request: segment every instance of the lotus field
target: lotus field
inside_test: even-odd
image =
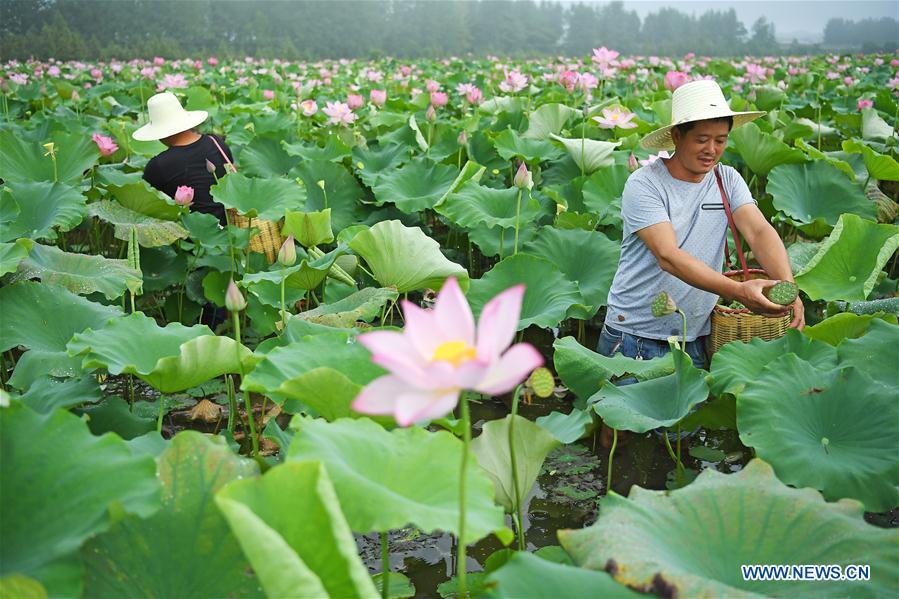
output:
[[[899,299],[897,295],[899,58],[887,55],[731,59],[631,57],[600,47],[591,57],[513,61],[495,58],[410,61],[155,60],[110,63],[8,62],[3,68],[0,126],[0,377],[0,595],[12,597],[493,597],[894,596],[899,586]],[[630,173],[660,158],[639,146],[641,136],[671,121],[672,90],[699,77],[717,80],[735,111],[765,110],[766,116],[731,131],[722,162],[737,169],[787,248],[808,324],[773,341],[728,342],[700,369],[675,345],[665,357],[642,360],[593,352],[622,246],[621,194]],[[169,197],[142,180],[143,167],[166,146],[131,138],[147,118],[147,98],[164,89],[209,117],[199,130],[225,138],[237,165],[211,188],[212,197],[229,210],[228,224],[191,208],[193,189]],[[757,564],[868,566],[868,580],[747,580],[740,566]]]

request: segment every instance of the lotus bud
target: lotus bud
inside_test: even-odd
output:
[[[633,172],[639,168],[638,162],[633,152],[629,155],[628,164],[628,168],[630,172]]]
[[[324,191],[325,189],[325,181],[323,180],[318,180],[317,182],[317,186]]]
[[[532,185],[531,173],[527,170],[526,164],[522,162],[517,171],[513,179],[513,185],[521,189],[529,189]]]
[[[194,189],[189,186],[179,186],[177,189],[174,197],[175,203],[181,206],[190,206],[192,203],[194,195]]]
[[[430,122],[434,122],[436,119],[436,111],[433,105],[430,105],[427,110],[426,113],[426,119]]]
[[[660,292],[652,299],[651,310],[654,317],[663,317],[674,313],[678,309],[672,297],[667,292],[663,291]]]
[[[467,137],[466,133],[463,129],[459,134],[457,138],[457,141],[458,145],[462,146],[466,145],[467,141]]]
[[[238,312],[244,309],[247,304],[245,299],[232,279],[231,278],[225,296],[225,305],[228,310],[232,312]]]
[[[296,249],[293,235],[289,235],[285,240],[280,249],[278,255],[278,262],[283,266],[288,267],[295,264],[297,257]]]
[[[214,175],[215,175],[216,169],[216,168],[215,164],[210,161],[211,160],[206,159],[206,169],[209,174]]]

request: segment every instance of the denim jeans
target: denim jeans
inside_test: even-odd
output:
[[[665,355],[671,351],[667,340],[660,340],[636,336],[619,330],[604,324],[601,331],[597,349],[598,353],[610,357],[618,353],[630,358],[647,360]],[[704,368],[706,362],[705,345],[706,337],[699,337],[695,340],[688,342],[686,346],[686,350],[696,368]],[[617,383],[618,385],[635,383],[636,379],[630,377]]]

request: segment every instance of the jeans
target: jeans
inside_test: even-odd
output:
[[[601,331],[597,348],[597,352],[605,356],[610,357],[618,353],[630,358],[647,360],[665,355],[671,351],[667,340],[660,340],[641,337],[624,332],[604,324]],[[686,352],[691,358],[694,365],[698,368],[704,368],[706,362],[705,345],[706,337],[702,336],[686,344]],[[618,385],[635,383],[636,379],[630,377],[617,383]]]

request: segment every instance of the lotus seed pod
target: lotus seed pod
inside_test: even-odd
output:
[[[546,367],[539,367],[532,372],[528,380],[528,384],[534,391],[537,396],[544,399],[551,396],[555,387],[555,381],[551,372]]]
[[[228,310],[232,312],[238,312],[246,308],[247,303],[242,294],[232,279],[229,283],[225,296],[225,305]]]
[[[651,310],[654,317],[660,317],[672,314],[678,309],[672,297],[666,292],[664,291],[659,293],[652,299]]]
[[[798,288],[795,283],[788,281],[779,281],[779,282],[763,291],[764,295],[773,303],[780,305],[790,305],[795,301],[798,294]]]

